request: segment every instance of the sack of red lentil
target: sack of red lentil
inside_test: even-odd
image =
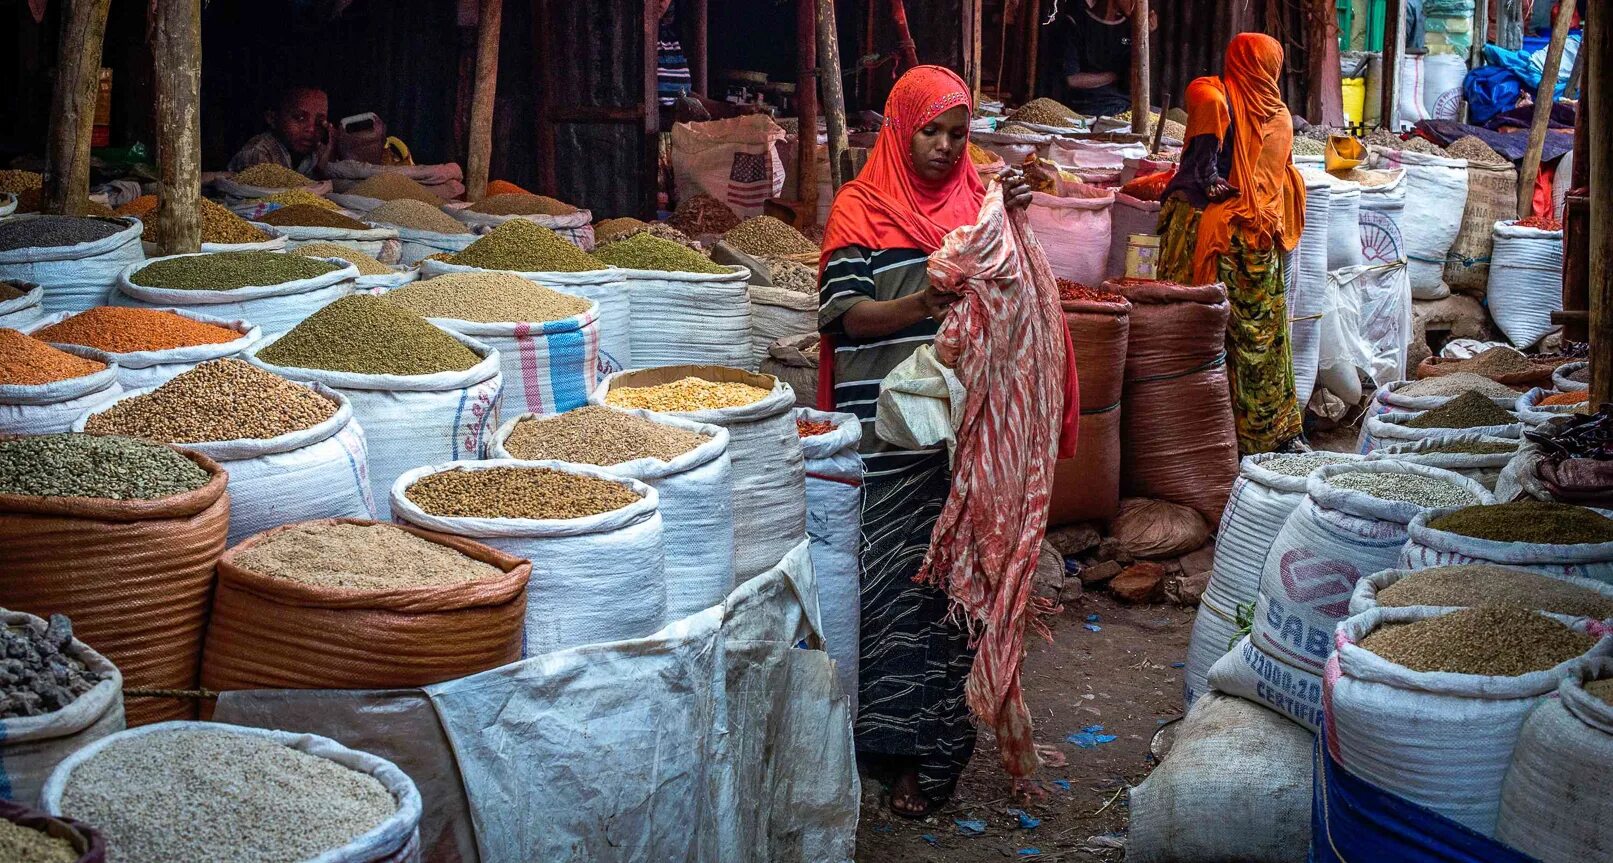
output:
[[[42,303],[44,311],[78,311],[105,303],[121,272],[127,267],[145,258],[140,238],[142,227],[138,220],[126,218],[111,219],[62,217],[29,214],[11,217],[6,222],[17,231],[26,223],[53,219],[52,224],[64,225],[63,232],[45,231],[42,236],[92,234],[95,238],[58,245],[13,246],[8,241],[0,254],[0,279],[34,283],[44,288]],[[85,224],[106,226],[85,228]]]
[[[724,274],[625,269],[615,270],[630,298],[632,335],[632,368],[649,368],[673,365],[713,365],[748,370],[753,364],[748,270],[734,265]]]
[[[1449,564],[1419,569],[1387,569],[1363,578],[1351,596],[1349,614],[1354,616],[1379,607],[1429,607],[1455,609],[1497,604],[1515,605],[1530,603],[1527,607],[1551,613],[1570,613],[1574,616],[1608,620],[1613,618],[1613,584],[1573,576],[1488,564]],[[1422,583],[1422,588],[1410,597],[1383,592],[1409,578]],[[1497,596],[1497,590],[1505,590],[1505,596]]]
[[[523,214],[504,215],[476,212],[467,205],[450,205],[447,209],[452,216],[465,224],[477,234],[485,233],[513,219],[525,220],[549,229],[585,251],[591,251],[595,246],[592,211],[578,208],[575,212],[563,215]]]
[[[1583,371],[1588,375],[1589,361],[1584,361],[1565,363],[1555,369],[1552,376],[1552,388],[1557,392],[1583,392],[1589,389],[1588,381],[1575,380],[1573,376]]]
[[[1517,438],[1495,437],[1482,434],[1465,433],[1449,437],[1430,439],[1379,447],[1366,456],[1369,461],[1390,460],[1424,465],[1451,471],[1475,480],[1493,492],[1500,474],[1523,442]]]
[[[801,441],[806,470],[807,526],[826,649],[836,664],[836,674],[851,701],[853,716],[857,705],[860,626],[860,559],[863,464],[858,452],[862,431],[861,423],[855,415],[796,408],[793,413],[797,423],[827,424],[830,430],[808,436],[803,429]]]
[[[1419,428],[1407,424],[1428,412],[1389,412],[1367,418],[1363,425],[1360,453],[1365,454],[1387,447],[1392,447],[1429,441],[1440,441],[1463,435],[1479,435],[1517,440],[1521,438],[1524,424],[1520,422],[1462,428],[1437,427]],[[1510,404],[1506,413],[1510,415]]]
[[[67,644],[41,649],[36,641],[33,650],[6,657],[18,665],[11,685],[26,689],[30,682],[43,683],[47,688],[61,686],[68,678],[82,674],[99,679],[65,705],[32,715],[26,710],[18,710],[19,701],[11,704],[7,712],[15,715],[0,720],[0,785],[7,799],[33,804],[51,771],[69,755],[103,737],[125,729],[121,674],[111,661],[69,634]],[[12,633],[7,639],[18,639],[16,633],[31,632],[34,639],[49,642],[54,634],[45,620],[30,614],[0,609],[0,627]],[[30,662],[29,653],[47,663],[42,667]],[[44,651],[58,651],[59,656]]]
[[[647,454],[601,468],[611,473],[643,482],[657,490],[665,540],[667,621],[677,620],[720,603],[734,584],[733,470],[728,450],[730,437],[726,429],[649,411],[608,408],[648,422],[706,438],[688,450],[667,459]],[[504,423],[489,445],[489,459],[554,459],[584,464],[581,456],[560,458],[547,453],[537,454],[543,443],[526,444],[516,429],[524,424],[552,419],[581,428],[584,415],[573,412],[556,418],[524,414]]]
[[[144,308],[193,309],[217,318],[249,320],[261,327],[265,333],[279,333],[288,330],[322,307],[354,291],[358,270],[349,262],[337,258],[323,259],[341,268],[311,278],[294,280],[275,284],[220,290],[148,287],[135,284],[132,279],[143,268],[156,262],[191,256],[177,255],[128,265],[118,277],[110,304]]]
[[[9,299],[0,299],[0,327],[24,330],[27,326],[45,315],[42,303],[44,291],[43,287],[22,281],[0,280],[0,298],[15,292]]]
[[[1594,660],[1580,675],[1560,682],[1556,699],[1548,699],[1529,715],[1520,733],[1502,786],[1496,838],[1543,863],[1578,863],[1588,858],[1588,849],[1601,848],[1606,842],[1606,826],[1613,815],[1613,797],[1605,793],[1606,766],[1613,758],[1613,682],[1613,659]]]
[[[795,399],[788,385],[768,376],[715,366],[674,366],[612,374],[602,381],[591,397],[591,403],[635,407],[611,398],[615,389],[639,389],[675,385],[685,379],[714,384],[739,384],[759,390],[757,400],[734,407],[702,408],[687,395],[668,398],[688,406],[656,411],[692,421],[726,428],[730,435],[729,452],[734,472],[735,580],[736,586],[772,568],[805,537],[807,520],[803,450],[791,410]]]
[[[219,561],[202,667],[201,685],[209,690],[296,689],[368,690],[419,687],[475,674],[520,659],[530,563],[476,542],[415,528],[355,519],[305,521],[260,533],[232,547]],[[444,557],[430,562],[439,580],[377,584],[353,582],[298,567],[298,560],[329,561],[322,556],[349,549],[353,555],[421,556],[432,548],[408,549],[399,540],[429,542]],[[365,529],[407,533],[392,540],[396,547],[376,550],[379,539]],[[346,542],[320,531],[348,530]],[[461,573],[480,563],[474,579]]]
[[[107,353],[117,366],[119,383],[126,390],[154,387],[206,361],[239,355],[262,337],[262,329],[248,321],[223,319],[183,309],[162,310],[198,322],[234,331],[239,337],[228,341],[159,350]],[[59,312],[47,316],[24,330],[30,334],[36,334],[77,314],[68,312]]]
[[[124,389],[119,382],[120,370],[112,356],[103,352],[76,345],[58,345],[54,349],[83,359],[105,364],[104,368],[89,373],[41,384],[0,384],[0,434],[13,435],[49,434],[68,431],[76,420],[87,411],[106,405],[123,393]]]
[[[1580,400],[1566,404],[1540,404],[1543,400],[1559,394],[1551,390],[1536,387],[1517,398],[1513,406],[1525,428],[1534,428],[1555,417],[1591,413],[1589,403],[1583,391],[1574,394]]]
[[[491,460],[458,461],[410,470],[397,478],[390,497],[393,516],[398,522],[452,535],[468,537],[515,556],[538,562],[541,570],[527,587],[524,658],[585,645],[647,637],[662,627],[667,617],[664,528],[656,489],[598,467],[554,461]],[[529,500],[510,490],[494,502],[482,485],[460,490],[432,477],[447,473],[474,473],[510,468],[545,469],[560,475],[552,481],[599,480],[621,490],[604,500],[598,488],[581,484],[575,495],[535,490]],[[465,513],[517,505],[545,513],[563,507],[607,509],[586,515],[553,515],[549,517],[486,517],[432,514],[446,508]]]
[[[629,295],[626,289],[623,271],[612,269],[594,271],[549,273],[515,272],[518,276],[564,293],[592,300],[599,304],[600,347],[599,364],[599,377],[629,368],[632,364],[632,340],[633,324]],[[480,268],[459,265],[437,260],[421,260],[419,269],[421,278],[428,280],[448,273],[482,272]]]
[[[1486,296],[1487,306],[1498,327],[1514,345],[1524,349],[1534,345],[1559,326],[1551,320],[1552,313],[1562,309],[1563,231],[1526,227],[1515,222],[1504,221],[1495,223]]]
[[[1443,508],[1421,514],[1408,525],[1408,539],[1399,558],[1398,566],[1417,569],[1456,563],[1494,563],[1559,575],[1571,575],[1613,584],[1613,520],[1590,508],[1545,501],[1517,501],[1493,507]]]
[[[1034,192],[1028,214],[1030,224],[1040,242],[1055,276],[1085,284],[1099,284],[1107,274],[1112,230],[1110,212],[1115,201],[1114,191],[1077,183],[1063,184],[1058,194]]]
[[[1335,651],[1324,674],[1327,721],[1324,745],[1340,765],[1366,782],[1459,823],[1484,836],[1494,836],[1504,780],[1525,719],[1568,679],[1580,677],[1595,660],[1613,653],[1613,641],[1597,621],[1507,608],[1449,609],[1416,607],[1374,609],[1344,621],[1333,636]],[[1419,670],[1418,666],[1465,670]]]

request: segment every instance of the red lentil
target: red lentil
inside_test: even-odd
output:
[[[172,312],[160,310],[103,306],[92,308],[37,331],[32,335],[42,341],[82,345],[113,353],[168,350],[176,348],[233,341],[242,336],[237,331],[187,318]]]
[[[1548,216],[1531,216],[1520,220],[1515,223],[1516,227],[1530,228],[1545,231],[1558,231],[1563,229],[1559,221]]]
[[[0,385],[39,385],[92,374],[106,368],[105,364],[65,352],[13,329],[0,328]]]
[[[1119,303],[1124,301],[1123,297],[1116,293],[1099,288],[1095,288],[1081,283],[1066,279],[1058,279],[1057,283],[1061,301],[1086,301],[1112,303]]]
[[[1555,394],[1542,399],[1538,404],[1545,406],[1567,406],[1585,404],[1588,400],[1588,392],[1567,392]]]

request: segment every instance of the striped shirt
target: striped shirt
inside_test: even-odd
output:
[[[925,463],[946,450],[943,445],[917,450],[902,450],[878,438],[874,427],[880,381],[922,344],[932,343],[940,325],[929,318],[895,333],[874,339],[854,339],[845,333],[840,319],[853,305],[869,300],[890,301],[921,292],[928,286],[927,255],[918,249],[871,249],[849,245],[833,252],[820,280],[819,330],[835,339],[835,409],[856,415],[862,422],[861,452],[867,476],[890,474]]]

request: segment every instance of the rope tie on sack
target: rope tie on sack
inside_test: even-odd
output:
[[[1127,380],[1126,383],[1131,384],[1148,383],[1178,379],[1225,365],[1227,358],[1227,354],[1224,349],[1214,358],[1200,365],[1181,372],[1175,372]]]
[[[1123,400],[1109,405],[1098,408],[1090,409],[1083,409],[1078,412],[1082,416],[1099,415],[1112,412],[1121,408]]]
[[[164,698],[202,700],[215,700],[220,697],[220,693],[205,689],[164,689],[126,688],[122,690],[125,698]]]

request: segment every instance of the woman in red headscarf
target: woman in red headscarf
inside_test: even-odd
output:
[[[966,626],[948,618],[949,598],[939,587],[914,583],[950,487],[948,458],[944,446],[905,451],[880,440],[873,431],[880,381],[922,344],[931,342],[955,297],[931,285],[925,264],[949,231],[976,222],[985,189],[966,153],[972,104],[967,86],[955,73],[936,66],[919,66],[902,75],[886,103],[885,123],[863,173],[840,190],[828,220],[820,265],[820,328],[824,341],[819,407],[852,413],[863,421],[860,451],[865,467],[862,516],[860,698],[856,735],[859,752],[889,772],[893,813],[920,818],[949,797],[974,748],[975,732],[964,697],[973,658]],[[1008,207],[1028,207],[1032,191],[1017,168],[1001,175]]]
[[[1284,55],[1278,41],[1262,33],[1241,33],[1229,43],[1222,76],[1196,79],[1187,88],[1187,142],[1180,171],[1167,187],[1161,215],[1161,277],[1192,284],[1225,283],[1231,307],[1227,340],[1227,361],[1240,451],[1246,454],[1267,452],[1300,442],[1302,420],[1294,383],[1282,255],[1296,247],[1304,226],[1305,184],[1292,163],[1292,118],[1278,90]]]

